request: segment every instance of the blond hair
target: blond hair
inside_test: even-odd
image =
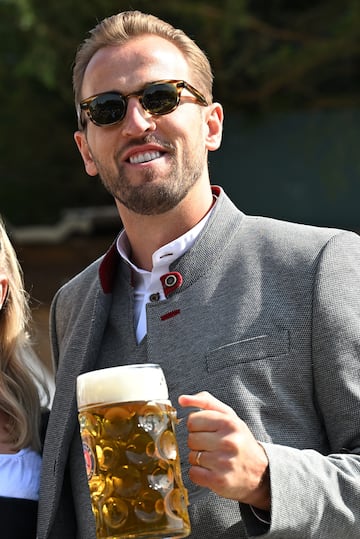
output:
[[[208,103],[212,103],[212,91],[213,77],[210,64],[205,54],[194,41],[181,30],[175,28],[168,23],[152,15],[143,13],[135,10],[121,12],[103,20],[90,31],[90,37],[84,40],[76,54],[73,72],[73,85],[76,108],[82,99],[81,92],[86,67],[93,56],[98,50],[104,47],[121,45],[133,38],[144,35],[155,35],[163,38],[173,43],[182,53],[194,75],[194,82],[199,86],[199,90],[203,93]]]
[[[39,383],[47,394],[46,388],[36,374],[31,372],[31,365],[35,364],[38,360],[32,348],[27,328],[30,320],[30,311],[27,294],[24,288],[23,274],[14,249],[7,234],[3,223],[0,218],[0,272],[4,274],[8,280],[8,289],[7,296],[0,311],[0,409],[9,418],[9,433],[11,446],[17,451],[26,447],[31,447],[36,450],[40,450],[40,425],[41,411],[39,391]]]

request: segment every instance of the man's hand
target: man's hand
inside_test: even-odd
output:
[[[232,408],[217,399],[208,392],[202,392],[195,395],[180,395],[179,404],[183,407],[197,407],[202,410],[190,414],[187,421],[188,433],[189,461],[191,465],[189,473],[190,478],[194,483],[212,490],[223,497],[237,500],[263,510],[270,510],[270,482],[267,457],[263,448],[256,440],[245,423],[238,417]]]

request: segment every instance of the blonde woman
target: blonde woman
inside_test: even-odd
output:
[[[32,370],[37,360],[30,343],[27,328],[30,317],[30,313],[23,281],[23,274],[14,250],[7,235],[3,222],[0,219],[0,503],[1,535],[2,539],[15,539],[22,537],[29,539],[36,537],[36,522],[41,460],[41,435],[42,411],[40,401],[39,388],[43,396],[47,394],[46,386]]]

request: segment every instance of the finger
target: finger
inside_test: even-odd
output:
[[[194,407],[190,406],[191,407],[182,408],[178,410],[177,411],[177,419],[178,423],[180,423],[185,420],[187,420],[190,414],[193,413],[201,411],[202,410],[198,407]]]
[[[224,424],[226,424],[226,420],[228,416],[221,412],[210,410],[203,410],[195,413],[191,413],[188,417],[187,424],[187,428],[189,432],[199,433],[203,432],[212,433],[224,428]]]
[[[188,448],[195,451],[198,450],[214,451],[218,446],[218,437],[216,433],[199,431],[201,432],[191,431],[193,432],[189,432],[188,439]]]
[[[231,413],[235,414],[232,408],[216,398],[208,392],[204,391],[193,395],[181,395],[178,399],[180,406],[185,407],[196,407],[200,408],[204,410],[215,410],[224,413]]]
[[[193,468],[194,467],[207,468],[206,464],[207,462],[207,455],[208,455],[206,451],[191,451],[189,454],[189,459],[188,457],[189,462]]]

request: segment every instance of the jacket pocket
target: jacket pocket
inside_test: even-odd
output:
[[[280,331],[248,338],[243,340],[227,344],[215,349],[208,351],[205,356],[206,365],[208,372],[214,372],[224,368],[234,366],[234,364],[245,363],[268,358],[275,358],[289,354],[290,342],[289,330],[280,330]]]

